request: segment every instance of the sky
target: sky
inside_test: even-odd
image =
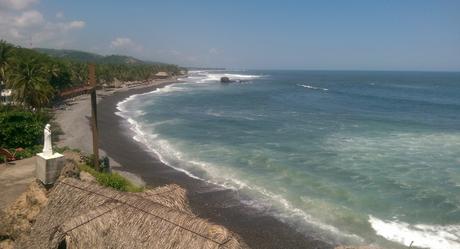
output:
[[[124,54],[147,60],[174,63],[182,66],[219,67],[238,69],[379,70],[460,71],[460,1],[456,0],[367,0],[269,1],[244,0],[218,1],[134,0],[130,1],[112,0],[80,0],[76,1],[50,0],[0,0],[0,38],[25,47],[35,47],[77,49],[104,54]]]

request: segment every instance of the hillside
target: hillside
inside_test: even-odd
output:
[[[44,53],[52,57],[66,59],[79,62],[91,62],[105,64],[154,64],[152,63],[143,61],[139,59],[133,57],[121,55],[111,55],[105,56],[93,53],[82,51],[75,50],[57,49],[35,48],[33,49],[39,52]]]

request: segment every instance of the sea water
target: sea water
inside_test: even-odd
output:
[[[440,249],[460,248],[460,73],[438,72],[364,72],[342,71],[192,71],[184,81],[149,93],[132,96],[118,104],[119,114],[128,120],[137,140],[145,144],[165,163],[194,177],[240,192],[242,203],[274,216],[301,231],[336,243],[357,244],[373,244],[389,248],[407,248],[411,243],[413,247]],[[225,76],[242,82],[221,85],[219,79]]]

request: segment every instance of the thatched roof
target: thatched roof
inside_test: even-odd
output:
[[[120,192],[91,183],[84,182],[70,178],[66,178],[57,183],[50,195],[48,205],[38,216],[28,240],[19,242],[18,248],[56,248],[60,245],[66,244],[68,248],[241,248],[239,242],[226,228],[211,223],[194,215],[189,208],[185,190],[176,185],[171,185],[144,192],[139,194]]]
[[[160,77],[167,77],[170,75],[166,72],[162,72],[164,71],[160,72],[159,72],[155,74],[155,76]]]

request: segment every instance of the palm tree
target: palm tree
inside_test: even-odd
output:
[[[3,40],[0,40],[0,82],[5,82],[6,80],[6,71],[8,67],[10,64],[12,58],[12,54],[14,47],[10,44]]]
[[[18,102],[30,107],[39,108],[46,106],[50,101],[53,95],[53,88],[48,81],[47,71],[44,65],[37,60],[39,59],[33,58],[26,58],[18,62],[15,69],[12,73],[9,85],[13,90],[13,99]]]

